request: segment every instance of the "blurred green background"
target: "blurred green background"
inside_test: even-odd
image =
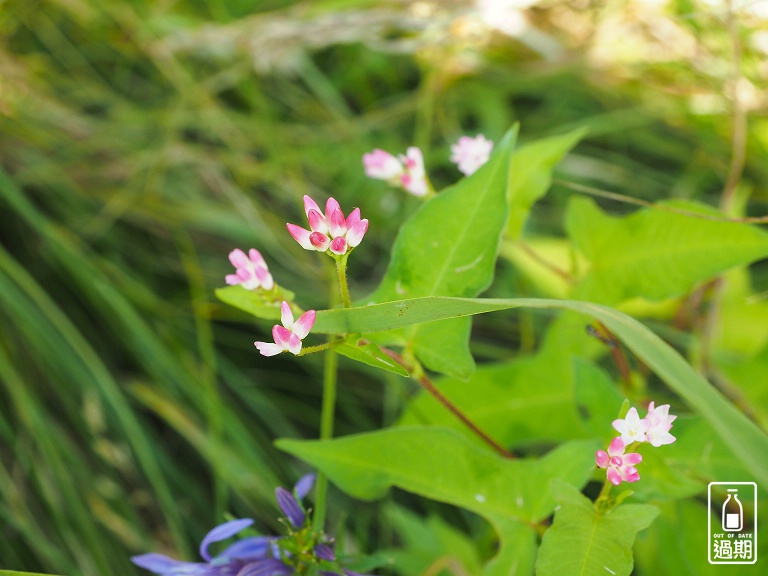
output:
[[[422,146],[433,182],[440,188],[461,176],[448,161],[449,147],[460,135],[482,133],[495,141],[517,120],[523,142],[585,126],[589,134],[559,167],[557,177],[652,201],[668,197],[693,198],[717,205],[728,185],[735,190],[731,213],[768,213],[768,125],[765,87],[768,74],[768,2],[752,2],[742,9],[713,1],[434,2],[326,0],[311,2],[220,0],[6,0],[0,2],[0,552],[2,568],[80,575],[138,574],[128,555],[155,550],[194,560],[198,540],[227,514],[256,518],[259,530],[277,530],[274,486],[291,485],[306,468],[272,448],[274,438],[317,436],[320,404],[320,358],[263,360],[252,341],[268,338],[270,326],[252,324],[212,296],[231,268],[226,255],[235,247],[260,249],[278,283],[294,291],[303,308],[328,306],[331,267],[290,240],[283,224],[304,222],[300,198],[336,196],[344,207],[359,206],[372,225],[351,263],[353,298],[371,291],[383,273],[397,227],[419,202],[364,176],[360,155],[377,147],[400,153],[409,145]],[[337,434],[369,430],[391,422],[408,387],[342,361]],[[352,547],[369,552],[393,546],[394,529],[381,504],[359,504],[331,492],[331,521]],[[575,191],[558,184],[534,211],[527,232],[561,236],[564,203]],[[477,320],[480,360],[508,355],[511,319],[490,317]],[[530,293],[530,285],[509,266],[501,271],[506,294]],[[768,289],[768,274],[758,268],[753,280],[758,292]],[[615,214],[632,210],[626,203],[606,202]]]

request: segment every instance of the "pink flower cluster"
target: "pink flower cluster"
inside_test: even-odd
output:
[[[416,196],[425,196],[429,191],[429,186],[426,176],[422,152],[418,147],[409,147],[405,155],[395,156],[381,149],[376,149],[372,152],[363,155],[363,163],[367,177],[388,181],[391,185],[399,186],[408,192]]]
[[[456,144],[451,147],[452,154],[450,158],[451,162],[455,163],[460,171],[466,175],[471,175],[487,162],[493,149],[493,142],[485,138],[482,134],[478,134],[475,138],[464,136],[460,137]]]
[[[284,300],[281,305],[281,320],[282,326],[278,325],[274,325],[272,331],[274,343],[270,343],[258,341],[253,342],[263,356],[273,356],[281,353],[285,351],[289,351],[295,355],[299,354],[302,348],[302,341],[308,334],[315,322],[316,314],[315,310],[309,310],[303,314],[295,321],[289,304]]]
[[[377,149],[363,155],[363,164],[367,177],[388,181],[391,185],[401,187],[408,192],[416,196],[424,196],[429,193],[430,187],[425,170],[422,152],[418,147],[409,147],[405,155],[395,156],[381,149]],[[470,175],[488,161],[493,148],[493,142],[485,138],[481,133],[474,138],[463,135],[451,148],[452,153],[450,160],[457,165],[459,170],[466,175]]]
[[[309,223],[310,231],[294,224],[288,223],[287,228],[292,237],[305,249],[322,252],[330,252],[336,255],[343,255],[360,244],[368,228],[368,219],[361,219],[360,209],[356,208],[345,218],[338,202],[332,197],[326,201],[325,215],[313,199],[304,195],[304,207]]]
[[[640,477],[635,466],[642,461],[642,456],[637,453],[624,453],[629,444],[647,442],[656,447],[676,442],[676,438],[669,433],[672,423],[678,416],[669,414],[670,405],[663,405],[656,408],[654,402],[650,402],[645,419],[641,419],[635,407],[630,408],[625,418],[614,420],[613,427],[621,434],[610,443],[607,452],[599,449],[596,453],[596,466],[607,470],[607,479],[614,485],[618,485],[622,482],[637,482]]]
[[[265,290],[271,290],[274,285],[274,281],[260,252],[254,249],[250,249],[247,256],[241,249],[236,249],[229,253],[229,260],[236,269],[235,274],[228,274],[225,279],[228,285],[241,285],[248,290],[254,290],[261,287]]]

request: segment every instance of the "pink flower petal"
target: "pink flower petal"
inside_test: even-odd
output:
[[[363,154],[363,164],[367,176],[371,178],[386,180],[390,180],[396,177],[402,172],[403,168],[400,162],[391,154],[380,149],[375,149],[374,152]]]
[[[309,211],[314,209],[318,212],[322,212],[316,202],[312,198],[307,195],[303,197],[305,212],[309,216]]]
[[[329,221],[329,232],[331,237],[343,236],[347,233],[347,228],[343,213],[340,209],[335,209],[331,214]]]
[[[273,356],[279,354],[283,352],[283,348],[274,343],[269,343],[257,341],[254,343],[257,348],[263,356]]]
[[[312,209],[308,212],[308,219],[310,227],[313,232],[318,232],[324,234],[328,233],[328,225],[324,216],[318,210]]]
[[[288,350],[290,343],[290,339],[293,333],[288,329],[283,326],[275,325],[273,328],[272,332],[275,343],[279,346],[284,350]]]
[[[282,301],[281,306],[281,321],[283,325],[286,329],[291,330],[294,322],[294,318],[289,304],[287,301]]]
[[[308,334],[315,323],[316,313],[314,310],[309,310],[300,316],[298,320],[293,325],[292,332],[301,339],[304,339]]]
[[[608,451],[609,456],[620,456],[624,454],[625,445],[621,437],[615,437],[609,446]]]
[[[347,247],[347,243],[344,237],[340,236],[333,239],[330,246],[330,251],[338,255],[342,255],[346,253]]]
[[[596,463],[598,467],[602,468],[606,468],[609,464],[610,457],[606,452],[602,450],[598,450],[596,453]]]
[[[244,267],[249,265],[249,259],[243,251],[239,249],[235,249],[229,253],[229,259],[232,265],[238,268]]]
[[[330,196],[326,203],[326,208],[325,215],[327,220],[330,221],[332,213],[338,210],[341,212],[341,208],[337,200]],[[341,216],[342,220],[345,218],[342,211]]]
[[[611,467],[607,469],[606,475],[609,481],[613,484],[618,486],[622,480],[620,474],[615,468]]]
[[[256,276],[258,280],[262,287],[266,290],[270,290],[273,288],[274,284],[273,278],[266,268],[257,267],[255,271]]]
[[[622,457],[624,465],[634,465],[642,462],[642,455],[638,453],[627,453]]]
[[[316,250],[311,243],[310,238],[311,232],[291,223],[287,223],[287,228],[292,237],[305,249],[310,250]]]
[[[348,229],[351,229],[356,223],[360,222],[361,218],[360,208],[354,208],[353,210],[346,219],[346,225]]]
[[[359,245],[368,229],[368,219],[363,219],[350,228],[346,235],[347,242],[350,247],[355,247]]]
[[[330,244],[330,240],[326,234],[318,232],[313,232],[310,236],[310,241],[314,249],[321,252],[324,252],[328,250]]]
[[[302,342],[300,338],[295,334],[291,333],[289,339],[288,346],[288,350],[295,355],[297,355],[300,353],[302,346]]]
[[[236,274],[230,274],[226,275],[225,280],[227,285],[236,285],[241,283],[242,281],[238,275]]]
[[[254,249],[249,249],[249,256],[250,262],[252,262],[256,267],[260,267],[267,268],[267,265],[264,259],[258,250]]]

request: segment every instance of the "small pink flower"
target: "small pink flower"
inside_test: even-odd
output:
[[[288,350],[295,355],[298,355],[302,347],[302,341],[308,334],[315,322],[316,314],[315,310],[309,310],[303,314],[295,321],[289,304],[284,300],[281,305],[281,318],[282,326],[278,325],[273,326],[272,334],[273,334],[274,343],[261,342],[253,342],[263,356],[273,356]]]
[[[328,199],[324,215],[316,203],[308,196],[304,196],[304,205],[309,224],[310,231],[288,222],[287,228],[292,237],[305,249],[323,252],[330,252],[336,255],[343,255],[353,248],[359,245],[368,228],[368,220],[360,218],[360,211],[357,207],[345,218],[338,202],[332,197]]]
[[[408,147],[406,155],[400,155],[400,160],[406,168],[400,177],[400,183],[406,191],[416,196],[423,196],[427,194],[429,190],[429,186],[427,181],[422,152],[416,147]]]
[[[363,163],[367,177],[384,180],[397,183],[399,177],[403,171],[403,167],[399,160],[391,154],[380,149],[376,149],[372,152],[363,155]]]
[[[236,273],[227,275],[225,279],[228,285],[235,285],[239,284],[250,291],[260,287],[266,290],[270,290],[274,287],[274,282],[266,263],[260,253],[254,249],[250,249],[248,257],[241,249],[235,249],[229,255],[229,260],[236,269]]]
[[[457,142],[451,148],[452,154],[450,158],[451,162],[457,164],[459,170],[466,175],[471,175],[478,169],[488,161],[493,148],[493,142],[485,138],[481,133],[474,138],[467,136],[461,136]]]
[[[636,409],[632,406],[624,419],[620,419],[614,420],[612,424],[614,428],[621,434],[621,438],[624,444],[628,445],[634,442],[646,442],[646,433],[649,427],[649,423],[644,419],[640,419]]]
[[[642,456],[638,453],[632,453],[624,454],[625,445],[620,436],[616,437],[610,444],[607,453],[599,449],[596,453],[596,463],[598,467],[607,469],[607,477],[610,482],[615,485],[619,485],[622,481],[631,483],[638,481],[640,477],[638,472],[634,465],[642,462]]]
[[[645,420],[648,425],[648,429],[646,433],[646,439],[652,446],[657,447],[675,442],[676,438],[669,433],[673,421],[678,417],[675,415],[669,415],[670,404],[664,405],[655,408],[654,402],[650,402]]]

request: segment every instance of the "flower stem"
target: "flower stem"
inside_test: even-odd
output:
[[[337,371],[338,357],[335,351],[329,346],[325,354],[323,382],[323,395],[321,415],[320,440],[332,439],[333,431],[336,395]],[[314,527],[317,532],[322,531],[325,524],[327,491],[328,487],[328,480],[324,473],[318,472],[315,500]]]
[[[602,488],[595,502],[598,502],[602,500],[607,499],[609,495],[613,485],[610,481],[606,479]]]
[[[298,356],[305,356],[311,354],[320,352],[326,350],[331,349],[345,342],[343,339],[336,339],[319,345],[302,348]]]
[[[346,308],[351,308],[351,302],[346,273],[346,263],[348,258],[348,254],[344,254],[336,260],[336,269],[343,306]]]
[[[505,458],[514,459],[515,456],[499,444],[478,426],[439,390],[423,371],[420,365],[412,366],[399,354],[389,349],[382,347],[383,351],[401,365],[421,386],[477,436],[496,451],[497,453]]]

